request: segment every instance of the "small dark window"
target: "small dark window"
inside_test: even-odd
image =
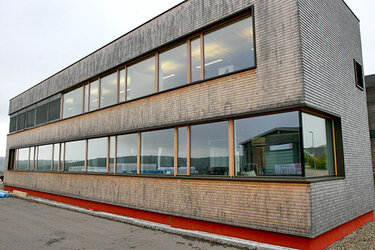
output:
[[[19,114],[17,117],[17,130],[20,131],[18,130],[23,130],[25,127],[25,113],[21,113],[23,114]]]
[[[10,120],[10,125],[9,132],[12,133],[10,132],[15,132],[17,129],[17,116],[13,116],[15,117],[11,117]]]
[[[56,120],[60,118],[60,99],[56,99],[56,100],[50,102],[49,105],[49,111],[48,120],[51,121]]]
[[[47,122],[48,118],[47,120],[48,110],[48,103],[47,103],[43,105],[42,105],[38,107],[37,106],[36,119],[36,123],[37,125]]]
[[[364,86],[363,75],[362,65],[358,63],[358,62],[354,60],[355,76],[356,86],[362,90],[364,90]]]
[[[33,109],[27,112],[26,123],[26,128],[29,128],[35,126],[35,109]]]

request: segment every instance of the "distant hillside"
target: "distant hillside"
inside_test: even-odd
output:
[[[3,171],[4,169],[4,162],[5,158],[4,157],[0,157],[0,171]]]

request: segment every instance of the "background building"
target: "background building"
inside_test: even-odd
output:
[[[31,194],[91,208],[156,221],[178,227],[203,230],[248,239],[298,248],[322,248],[369,221],[373,220],[374,193],[366,100],[363,81],[359,21],[342,0],[326,1],[283,0],[274,1],[189,0],[181,3],[10,100],[10,132],[7,143],[7,171],[5,181],[6,189],[24,189]]]
[[[372,159],[372,163],[374,168],[374,178],[375,176],[375,140],[375,90],[375,74],[371,75],[369,75],[365,77],[366,86],[367,98],[368,111],[369,119],[370,134],[371,142]]]

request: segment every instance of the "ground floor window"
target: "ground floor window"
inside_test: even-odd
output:
[[[195,124],[190,124],[170,128],[119,135],[115,135],[69,142],[58,142],[54,144],[28,147],[17,149],[11,152],[13,166],[9,169],[24,170],[82,172],[98,172],[120,174],[137,174],[221,176],[240,177],[311,177],[341,175],[343,166],[338,167],[337,152],[341,154],[342,150],[336,148],[336,141],[341,146],[339,126],[334,124],[337,119],[305,109],[247,117]]]

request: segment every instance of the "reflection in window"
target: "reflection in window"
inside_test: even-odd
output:
[[[228,175],[229,171],[228,144],[228,122],[224,121],[225,122],[219,122],[199,125],[191,126],[191,174],[212,175]]]
[[[220,28],[214,31],[204,34],[204,65],[205,79],[211,78],[217,76],[254,66],[253,36],[252,17],[247,17],[240,20]]]
[[[100,79],[100,89],[101,87],[100,96],[101,96],[100,107],[101,108],[109,106],[116,104],[117,100],[117,72],[115,72],[111,74]]]
[[[17,168],[17,170],[28,170],[29,166],[29,148],[20,148],[22,149],[18,149],[18,156],[16,164]]]
[[[164,129],[155,131],[145,132],[141,134],[141,173],[158,174],[174,174],[174,129]]]
[[[30,157],[29,168],[30,170],[34,170],[35,168],[35,155],[36,157],[35,147],[30,147]]]
[[[136,134],[129,134],[125,135],[117,136],[117,149],[116,168],[116,172],[119,173],[137,173],[137,165],[138,143],[138,134],[134,133]]]
[[[299,122],[298,111],[294,112],[284,113],[234,120],[235,138],[235,174],[245,176],[275,176],[302,175],[300,151],[300,143]]]
[[[89,110],[89,84],[85,84],[87,85],[84,85],[84,112],[88,112]]]
[[[183,44],[168,50],[164,52],[159,54],[159,91],[161,91],[177,87],[186,84],[187,80],[187,44],[185,43]]]
[[[112,137],[109,137],[110,142],[109,155],[109,172],[112,173],[114,172],[114,166],[116,154],[115,150],[116,138],[115,136],[110,136]]]
[[[327,175],[335,175],[334,165],[333,140],[332,121],[327,119],[304,113],[302,113],[303,133],[304,150],[305,166],[305,176],[307,177]]]
[[[198,38],[192,39],[191,42],[191,82],[201,80],[201,41],[199,37]]]
[[[87,156],[88,154],[87,163],[87,172],[106,172],[107,154],[108,144],[108,140],[107,136],[102,138],[92,139],[88,140],[88,151]]]
[[[84,140],[80,140],[82,141],[67,142],[65,145],[65,156],[64,167],[64,171],[77,172],[83,172],[85,169],[85,159],[86,145],[86,141]]]
[[[59,170],[60,154],[60,144],[58,143],[59,144],[54,144],[53,162],[53,169],[54,171],[58,171]]]
[[[66,118],[77,115],[82,113],[83,89],[83,87],[81,87],[76,89],[65,94],[64,93],[63,104],[63,118]]]
[[[155,57],[152,57],[137,63],[127,68],[127,100],[135,99],[144,96],[151,94],[155,92]]]
[[[125,100],[125,87],[126,89],[125,82],[125,69],[121,69],[123,70],[120,70],[119,75],[119,102],[124,102]]]
[[[97,80],[90,83],[90,89],[89,106],[89,111],[92,111],[98,109],[99,105],[99,80]]]
[[[39,146],[38,149],[37,169],[37,170],[42,171],[49,171],[51,170],[52,158],[52,145],[46,145],[42,146]]]
[[[180,174],[187,174],[187,127],[179,127],[178,130],[178,161],[177,159],[178,164],[177,173]]]

